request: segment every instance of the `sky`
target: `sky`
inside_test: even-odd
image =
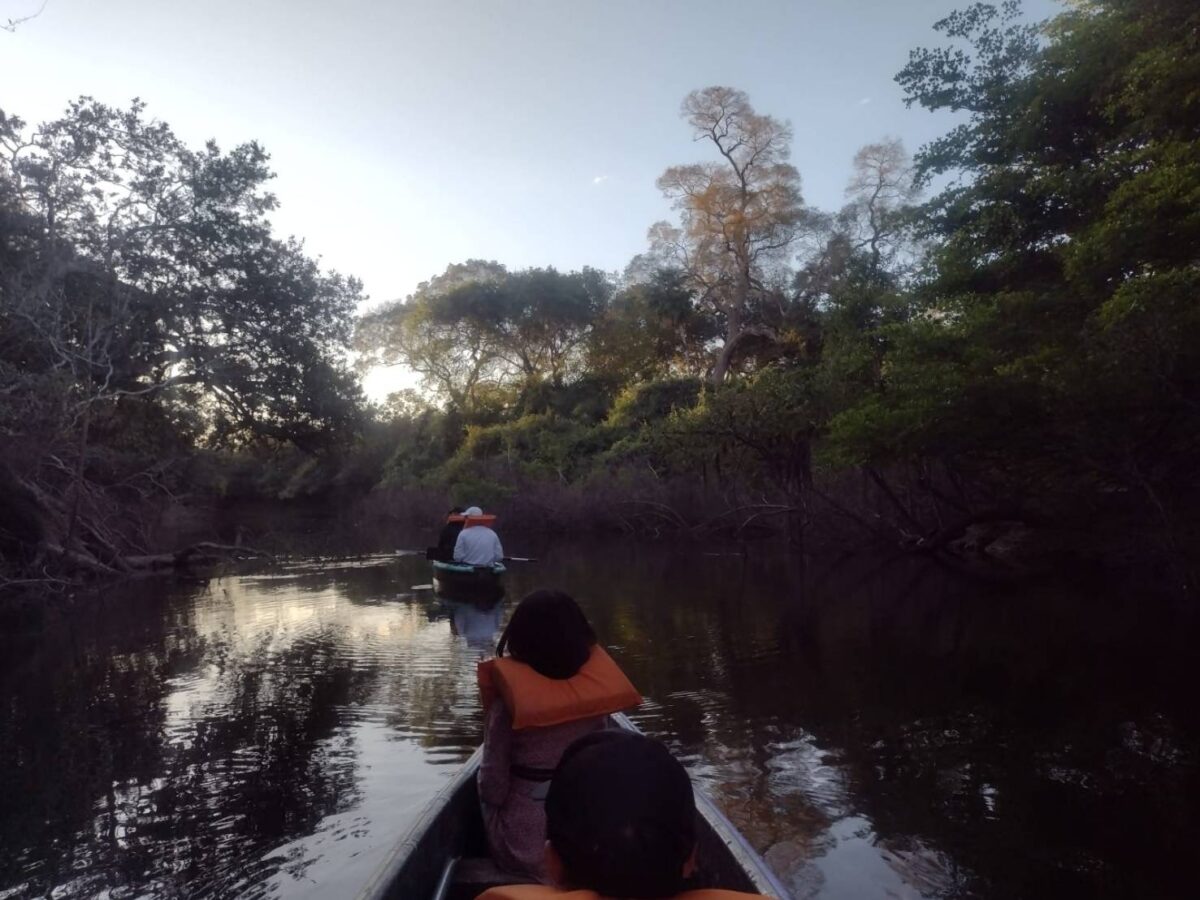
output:
[[[646,246],[647,227],[672,213],[654,181],[670,165],[708,158],[679,116],[680,101],[692,89],[720,83],[746,90],[757,110],[793,123],[793,161],[802,175],[806,202],[826,209],[840,207],[856,149],[886,136],[901,137],[910,151],[947,130],[950,118],[906,107],[894,79],[913,47],[939,43],[931,25],[966,0],[324,0],[47,0],[41,14],[0,37],[0,109],[34,123],[57,115],[80,93],[119,106],[136,96],[190,144],[213,138],[224,148],[255,139],[271,153],[280,208],[272,216],[277,232],[301,237],[326,266],[362,278],[371,305],[402,297],[450,263],[472,258],[496,259],[512,268],[551,265],[566,271],[587,265],[616,272]],[[36,12],[44,0],[0,0],[0,22]],[[1058,8],[1054,0],[1025,0],[1028,15],[1042,19]]]

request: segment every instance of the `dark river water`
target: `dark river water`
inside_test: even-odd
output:
[[[541,585],[574,594],[648,702],[633,718],[667,743],[799,898],[1040,897],[1192,897],[1200,835],[1200,704],[1195,621],[1136,592],[1083,585],[989,588],[912,559],[852,558],[803,566],[786,551],[759,548],[744,555],[626,546],[557,549],[511,573],[510,599]],[[0,620],[0,898],[351,897],[387,849],[480,739],[474,664],[492,645],[512,602],[487,611],[411,589],[431,579],[419,558],[371,557],[347,563],[302,562],[196,582],[146,581],[87,601],[10,611]]]

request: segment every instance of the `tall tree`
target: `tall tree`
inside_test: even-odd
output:
[[[470,260],[464,263],[449,265],[444,272],[419,285],[414,293],[404,300],[387,303],[368,313],[359,320],[355,336],[355,345],[360,354],[359,366],[406,366],[419,375],[426,390],[459,412],[472,412],[477,404],[480,390],[499,381],[503,366],[493,340],[488,316],[480,317],[462,309],[452,309],[446,297],[461,288],[484,294],[507,277],[507,269],[499,263],[480,260]]]
[[[1200,305],[1200,102],[1194,85],[1200,82],[1200,8],[1191,0],[1095,0],[1077,4],[1041,28],[1023,21],[1016,3],[976,4],[937,23],[950,45],[914,51],[898,79],[912,104],[967,112],[967,120],[923,149],[917,159],[920,178],[953,178],[924,208],[926,231],[936,242],[930,275],[918,294],[926,311],[892,333],[883,391],[843,419],[835,431],[852,436],[863,455],[877,459],[924,457],[944,460],[989,485],[992,493],[1061,512],[1086,504],[1129,509],[1139,503],[1171,548],[1181,548],[1198,489],[1195,460],[1200,450]]]
[[[905,225],[910,213],[909,207],[918,194],[913,164],[899,139],[890,138],[861,147],[853,159],[853,174],[845,192],[850,202],[856,247],[868,253],[872,271],[881,272],[892,264],[901,250]]]
[[[471,260],[422,285],[406,301],[388,304],[361,319],[357,340],[364,364],[404,364],[421,375],[426,387],[459,412],[474,412],[482,393],[501,386],[514,394],[536,381],[545,380],[557,387],[583,372],[589,335],[606,308],[613,287],[605,275],[593,269],[563,274],[551,268],[509,272],[497,264]]]
[[[719,335],[712,318],[697,308],[685,275],[677,271],[659,269],[635,280],[617,293],[591,334],[588,350],[588,367],[591,372],[610,375],[624,384],[676,375],[703,376],[709,364],[706,346]]]
[[[709,307],[722,323],[723,340],[711,370],[712,383],[721,384],[735,363],[741,342],[753,336],[775,338],[774,330],[758,314],[771,292],[772,282],[783,280],[779,269],[805,222],[798,172],[789,161],[792,132],[788,124],[754,111],[745,92],[718,86],[695,91],[685,98],[681,113],[692,128],[695,140],[709,143],[721,160],[671,167],[658,180],[659,187],[681,213],[679,226],[662,221],[651,227],[650,238],[655,253],[686,274],[699,304]]]
[[[512,273],[502,285],[495,302],[494,328],[498,353],[527,382],[544,378],[555,386],[561,386],[565,380],[581,373],[585,358],[586,342],[595,324],[605,310],[612,293],[612,285],[604,273],[589,267],[577,272],[561,273],[552,268],[535,269]],[[463,287],[457,300],[470,302],[469,287]]]

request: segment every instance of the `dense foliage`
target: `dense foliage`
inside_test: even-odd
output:
[[[748,519],[779,508],[805,522],[822,513],[920,547],[941,548],[975,523],[999,520],[1082,529],[1093,535],[1107,522],[1140,550],[1177,557],[1194,535],[1200,423],[1200,314],[1196,305],[1200,172],[1199,11],[1183,0],[1100,0],[1076,5],[1044,26],[1025,23],[1015,4],[977,4],[936,24],[947,45],[915,51],[898,79],[911,105],[966,114],[960,125],[921,151],[912,167],[894,140],[865,147],[855,160],[846,209],[829,215],[803,205],[788,157],[788,126],[754,111],[743,93],[716,87],[688,95],[682,112],[697,139],[715,149],[715,162],[672,168],[659,184],[681,211],[681,222],[651,228],[651,248],[617,282],[612,298],[587,309],[569,333],[584,347],[565,382],[560,369],[527,370],[490,397],[488,412],[443,394],[468,430],[449,462],[430,456],[424,469],[398,465],[389,477],[478,488],[489,477],[493,496],[527,495],[538,484],[607,484],[621,501],[669,499],[660,483],[678,478],[706,486],[698,511],[746,510]],[[425,295],[377,313],[377,322],[415,314]],[[490,289],[535,275],[491,269]],[[679,378],[699,376],[713,386],[672,395]],[[936,181],[948,185],[920,204],[917,190]],[[651,396],[662,401],[645,416],[628,413]],[[531,392],[538,378],[552,389]]]
[[[317,453],[345,441],[359,419],[360,390],[344,359],[360,289],[356,281],[321,272],[298,243],[273,238],[267,218],[276,201],[262,189],[270,176],[265,151],[251,143],[223,153],[213,142],[198,151],[184,146],[165,124],[145,119],[141,103],[121,111],[82,97],[59,119],[29,130],[20,120],[0,113],[0,446],[0,483],[5,509],[0,531],[6,557],[23,557],[43,571],[68,559],[76,566],[111,567],[140,545],[136,530],[113,523],[138,502],[178,481],[169,470],[185,463],[197,449],[289,444]]]
[[[984,484],[994,496],[1054,513],[1120,510],[1153,522],[1162,539],[1177,550],[1186,542],[1197,497],[1196,453],[1200,452],[1200,268],[1200,8],[1184,0],[1105,0],[1077,5],[1040,30],[1019,22],[1015,5],[973,7],[937,25],[957,46],[915,52],[898,79],[913,104],[968,112],[969,120],[923,150],[917,162],[922,178],[951,174],[957,180],[920,209],[917,221],[933,249],[925,280],[910,296],[914,314],[906,324],[882,331],[890,346],[880,388],[833,421],[832,435],[850,458],[873,462],[935,458]]]

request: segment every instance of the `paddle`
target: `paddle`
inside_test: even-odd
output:
[[[536,558],[520,557],[512,557],[506,556],[501,559],[501,562],[508,563],[518,562],[523,563],[534,563],[540,561]],[[405,550],[397,549],[394,553],[398,556],[423,555],[427,555],[428,551],[412,550]]]

